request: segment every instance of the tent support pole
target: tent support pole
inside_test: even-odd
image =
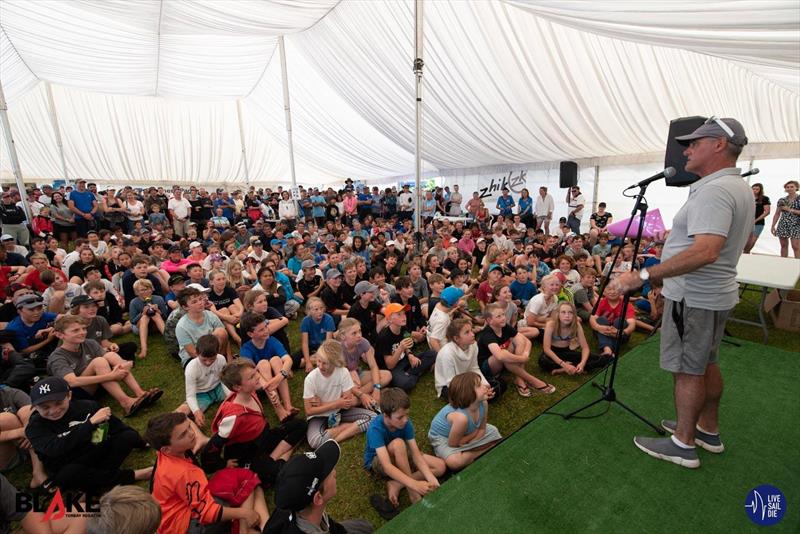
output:
[[[240,137],[242,159],[243,165],[244,163],[245,179],[246,184],[249,188],[250,182],[249,168],[247,159],[245,139],[244,134],[242,114],[241,105],[241,99],[237,99],[236,101],[238,122]]]
[[[293,193],[297,188],[295,165],[293,146],[292,129],[290,103],[287,66],[285,50],[284,37],[279,35],[278,40],[282,77],[285,117],[288,142],[288,148],[290,165],[292,189],[292,197],[294,197]],[[295,199],[297,216],[299,219],[301,214],[299,201]]]
[[[51,83],[49,82],[45,82],[45,86],[51,122],[62,166],[62,169],[65,182],[65,187],[70,185],[70,183],[65,156],[63,146],[62,138],[52,92]]]
[[[422,108],[423,71],[424,63],[423,58],[424,46],[423,23],[423,0],[415,0],[415,52],[413,66],[413,70],[415,77],[416,97],[415,104],[416,108],[415,131],[415,180],[414,203],[414,227],[417,232],[422,232],[420,203],[421,199],[422,124]]]
[[[13,138],[10,123],[8,116],[8,107],[5,98],[1,79],[0,82],[0,120],[2,124],[7,147],[15,179],[20,195],[28,223],[32,223],[32,216],[28,200],[16,149]]]
[[[597,211],[598,207],[597,207],[599,196],[599,186],[600,166],[596,165],[594,168],[594,176],[593,203],[593,213]]]

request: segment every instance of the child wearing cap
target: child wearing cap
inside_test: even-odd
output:
[[[379,290],[378,286],[368,281],[361,281],[356,284],[355,289],[356,300],[350,308],[346,317],[355,318],[360,322],[363,335],[371,344],[375,342],[378,333],[385,325],[385,320],[381,313],[381,306],[376,300]]]
[[[299,412],[292,404],[288,381],[292,376],[293,359],[279,341],[270,335],[270,327],[264,316],[260,314],[249,314],[242,322],[242,330],[246,332],[250,339],[241,348],[240,356],[254,362],[260,383],[260,388],[264,390],[274,407],[279,420],[286,421],[296,416]]]
[[[129,312],[133,333],[139,335],[140,345],[139,358],[145,358],[148,351],[148,335],[153,325],[163,336],[165,329],[165,319],[169,315],[169,311],[164,300],[161,296],[153,294],[153,285],[148,279],[139,279],[134,284],[134,290],[137,296],[130,303]]]
[[[252,361],[245,358],[240,358],[226,365],[220,376],[222,383],[232,392],[220,406],[212,422],[211,428],[213,435],[203,452],[204,467],[217,468],[224,466],[227,461],[236,460],[239,466],[247,466],[259,476],[262,484],[267,485],[273,484],[278,473],[294,448],[304,440],[307,427],[305,422],[293,419],[285,421],[275,428],[270,427],[264,415],[262,405],[256,393],[261,388],[260,379]]]
[[[306,376],[303,389],[304,409],[308,419],[307,439],[310,447],[316,447],[329,439],[333,439],[340,443],[360,433],[365,432],[376,413],[372,410],[358,407],[359,400],[356,396],[358,392],[345,365],[341,343],[335,340],[327,340],[320,346],[314,358],[317,367]]]
[[[405,488],[413,505],[429,492],[439,487],[438,478],[446,472],[446,463],[441,459],[421,452],[416,441],[413,425],[409,417],[410,399],[404,391],[398,388],[389,388],[383,392],[380,405],[382,414],[374,418],[367,431],[363,465],[365,469],[370,470],[387,479],[387,499],[375,495],[370,498],[371,503],[385,519],[390,519],[398,513],[400,491]]]
[[[50,377],[36,383],[31,390],[30,397],[35,410],[26,428],[25,435],[42,462],[48,479],[44,484],[45,489],[57,487],[63,490],[79,490],[98,495],[104,490],[122,484],[129,484],[150,478],[153,467],[134,470],[121,468],[122,463],[134,449],[144,449],[147,445],[137,432],[112,415],[110,407],[101,407],[94,401],[73,399],[67,381],[58,377]]]
[[[326,312],[332,316],[336,325],[342,317],[347,315],[350,305],[344,301],[343,295],[341,289],[342,279],[342,275],[338,268],[332,267],[325,272],[325,287],[321,290],[319,295],[325,304]]]
[[[44,300],[39,296],[33,293],[19,295],[14,302],[18,315],[6,325],[5,332],[12,336],[12,345],[18,353],[31,355],[32,359],[39,361],[43,364],[47,357],[57,345],[57,340],[53,331],[53,323],[59,315],[45,310]]]
[[[180,274],[173,274],[169,279],[168,283],[170,291],[164,297],[165,302],[170,312],[180,307],[177,300],[177,294],[186,287],[186,279],[184,275]]]
[[[141,409],[154,404],[164,393],[158,387],[147,390],[142,389],[131,371],[133,365],[131,361],[125,361],[117,353],[107,351],[95,341],[87,338],[86,320],[76,315],[66,315],[58,318],[54,327],[56,335],[61,342],[60,346],[50,354],[47,363],[47,371],[49,375],[62,378],[83,398],[94,398],[99,385],[105,390],[118,402],[125,412],[126,416],[133,416]],[[122,388],[120,383],[124,383],[134,396],[129,396]]]
[[[464,295],[464,291],[454,286],[450,286],[442,291],[440,298],[428,320],[427,333],[427,340],[429,348],[438,353],[439,351],[446,342],[446,332],[454,314],[460,309],[461,304],[461,300]]]
[[[326,506],[337,493],[335,468],[340,456],[340,448],[334,440],[329,440],[312,452],[292,457],[281,471],[276,482],[275,493],[276,508],[263,531],[264,534],[313,533],[328,532],[332,534],[369,534],[373,532],[373,527],[368,521],[360,519],[351,519],[338,523],[326,511]]]
[[[209,489],[208,480],[202,468],[198,466],[192,453],[197,439],[190,422],[184,413],[172,412],[159,415],[149,421],[145,434],[147,441],[157,452],[151,485],[152,494],[162,508],[162,516],[158,534],[179,534],[191,532],[202,532],[204,526],[226,526],[220,523],[239,520],[239,533],[253,533],[255,527],[263,528],[269,516],[263,491],[257,484],[257,479],[249,479],[241,489],[246,497],[240,506],[223,506],[217,502]]]
[[[194,260],[183,257],[183,253],[179,245],[173,245],[169,248],[167,257],[161,264],[160,268],[167,272],[168,274],[172,275],[180,273],[185,275],[187,266],[195,262]]]
[[[317,272],[317,265],[314,260],[308,259],[302,262],[301,267],[302,274],[297,281],[298,290],[306,301],[312,297],[317,297],[325,285],[321,276]]]
[[[382,310],[388,324],[378,334],[375,346],[375,357],[379,368],[391,371],[393,385],[409,391],[414,387],[422,375],[435,364],[436,352],[431,349],[415,356],[411,351],[414,345],[414,339],[408,334],[404,333],[407,322],[405,306],[395,303],[390,303]]]
[[[301,338],[301,350],[293,355],[294,367],[297,368],[303,365],[307,374],[311,372],[314,364],[312,356],[326,340],[332,339],[336,328],[333,317],[325,312],[325,305],[321,298],[311,297],[306,304],[306,315],[303,319],[300,326]]]
[[[440,409],[432,421],[428,435],[429,440],[436,455],[444,460],[448,468],[453,471],[461,470],[470,464],[500,441],[501,435],[495,426],[487,423],[488,415],[488,400],[491,395],[491,389],[481,374],[474,372],[464,372],[453,377],[447,391],[448,404]]]

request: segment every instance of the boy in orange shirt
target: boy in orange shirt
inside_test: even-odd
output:
[[[208,481],[204,472],[195,462],[192,453],[197,438],[185,414],[176,411],[156,416],[149,421],[145,434],[146,441],[158,451],[151,484],[151,493],[162,508],[162,520],[157,534],[176,534],[191,531],[200,532],[201,525],[211,525],[225,521],[240,520],[239,533],[261,532],[269,517],[263,490],[258,485],[239,507],[224,506],[215,501],[208,487]]]

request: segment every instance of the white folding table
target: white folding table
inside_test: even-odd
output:
[[[764,343],[768,343],[768,331],[764,308],[765,300],[770,289],[775,289],[787,291],[795,288],[800,276],[800,259],[758,254],[742,254],[737,265],[737,274],[736,281],[742,285],[741,290],[742,294],[746,291],[760,291],[761,297],[758,307],[759,322],[729,317],[728,321],[760,326],[763,332]],[[759,286],[760,288],[752,288],[748,286]]]

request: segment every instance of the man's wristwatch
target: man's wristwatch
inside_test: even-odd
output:
[[[383,387],[379,384],[375,384],[374,387],[375,389],[379,390]]]
[[[649,280],[650,276],[650,274],[646,268],[642,268],[639,272],[639,276],[642,281],[645,282]]]
[[[285,370],[281,369],[280,373],[284,378],[288,378],[288,372]]]

